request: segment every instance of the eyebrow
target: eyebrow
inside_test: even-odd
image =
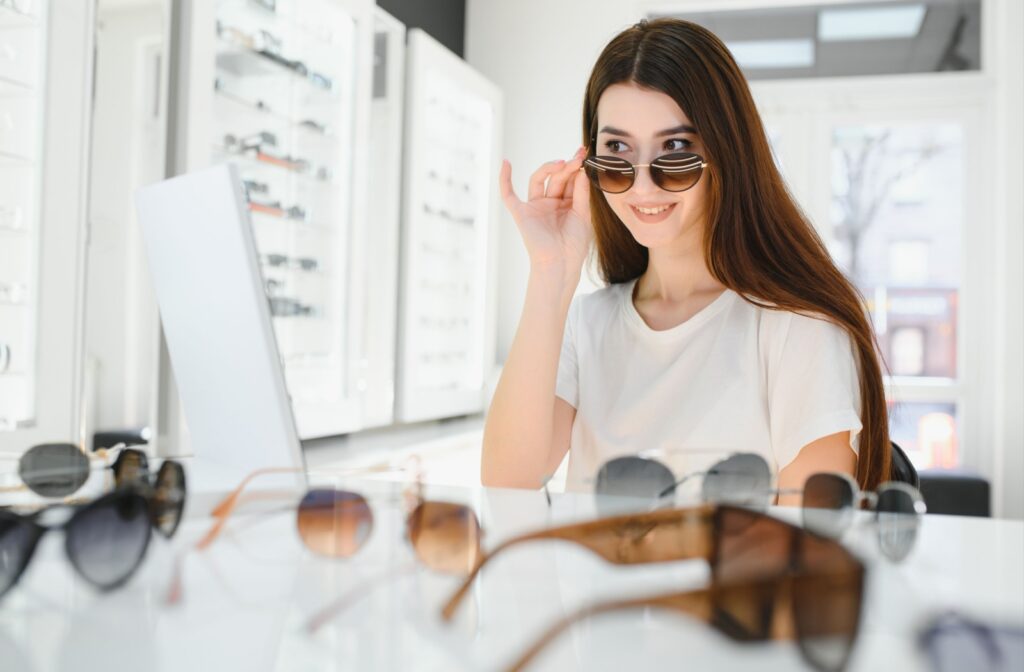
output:
[[[692,126],[684,124],[678,126],[660,131],[655,134],[655,137],[660,137],[674,135],[682,133],[697,134],[696,129]],[[628,132],[611,126],[605,126],[598,132],[625,137],[632,137]]]

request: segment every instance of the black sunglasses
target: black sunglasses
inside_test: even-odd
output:
[[[141,489],[129,486],[104,495],[93,501],[79,506],[59,505],[49,506],[29,514],[23,514],[7,509],[0,509],[0,599],[20,580],[41,538],[48,531],[63,530],[65,534],[65,548],[70,562],[81,577],[100,590],[107,591],[124,584],[139,567],[148,547],[155,521],[151,498]],[[49,523],[43,521],[52,511],[73,508],[73,514],[63,522]]]

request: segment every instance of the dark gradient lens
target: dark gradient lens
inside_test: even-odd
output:
[[[714,584],[723,586],[757,580],[781,578],[790,570],[790,561],[794,530],[787,524],[753,511],[723,505],[715,510],[716,541],[711,564]],[[740,640],[764,640],[770,635],[775,597],[775,590],[758,589],[747,591],[724,591],[716,596],[714,611],[715,625],[731,637]]]
[[[17,582],[34,550],[35,546],[43,532],[42,528],[23,518],[12,513],[0,511],[0,598]]]
[[[878,487],[876,505],[879,546],[886,558],[896,561],[903,560],[914,547],[920,522],[920,516],[916,507],[918,497],[913,489],[902,483],[886,483]]]
[[[585,170],[591,182],[603,191],[610,193],[622,193],[626,191],[632,186],[635,176],[635,170],[632,164],[621,158],[610,156],[591,156],[584,163]]]
[[[373,528],[373,515],[368,503],[360,494],[330,489],[309,490],[300,503],[297,514],[297,525],[299,534],[307,548],[318,554],[331,557],[350,557],[357,552],[368,538]]]
[[[939,617],[921,636],[921,643],[928,655],[932,672],[959,672],[963,670],[993,672],[1018,672],[1024,665],[1024,628],[978,622],[950,613]]]
[[[610,496],[654,499],[667,489],[671,489],[675,482],[674,474],[660,461],[634,456],[625,456],[610,460],[603,465],[597,475],[595,485],[595,494],[602,496]],[[614,502],[603,501],[598,499],[598,511],[604,515],[618,508]]]
[[[805,657],[818,669],[826,672],[844,670],[859,629],[863,588],[863,565],[835,541],[810,534],[803,534],[798,536],[797,573],[793,580],[793,604],[792,609],[798,642]]]
[[[697,154],[689,153],[675,153],[659,157],[653,161],[650,168],[652,180],[662,189],[673,192],[679,192],[687,190],[696,185],[701,176],[703,168],[703,158]]]
[[[86,580],[103,590],[112,589],[127,581],[141,563],[151,536],[151,526],[148,501],[141,493],[130,489],[120,489],[96,500],[76,512],[66,526],[66,547],[69,558],[76,569]]]
[[[151,501],[154,527],[165,537],[170,538],[175,532],[181,520],[186,498],[186,485],[184,469],[181,464],[171,461],[164,461],[159,470],[154,485],[154,489]]]
[[[147,456],[137,449],[125,448],[119,454],[112,467],[117,487],[131,483],[146,482],[149,474]]]
[[[38,445],[25,452],[19,460],[19,475],[24,484],[34,492],[45,497],[64,497],[77,491],[88,479],[90,468],[88,457],[73,444],[56,443]]]
[[[809,477],[804,486],[802,509],[803,523],[806,528],[824,536],[835,539],[841,536],[851,523],[854,513],[854,501],[857,494],[851,481],[841,475],[829,473],[818,473]]]
[[[480,557],[480,525],[474,512],[466,506],[447,502],[422,502],[410,515],[408,523],[409,537],[417,555],[426,566],[440,572],[462,575],[468,574],[476,565]]]
[[[721,504],[731,504],[764,510],[772,498],[770,469],[763,457],[752,453],[740,453],[731,456],[713,465],[704,476],[702,487],[702,497],[705,502]]]

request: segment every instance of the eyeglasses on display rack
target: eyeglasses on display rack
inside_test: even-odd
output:
[[[604,614],[647,609],[673,611],[704,621],[729,638],[743,643],[776,640],[795,640],[803,658],[817,671],[837,672],[845,668],[858,635],[862,610],[865,570],[863,564],[838,543],[759,512],[724,505],[713,509],[683,510],[664,528],[649,520],[650,514],[590,522],[592,534],[583,543],[605,557],[621,554],[632,560],[640,556],[656,561],[701,556],[711,564],[711,586],[702,590],[674,592],[595,603],[555,623],[507,669],[521,670],[572,624]]]
[[[261,257],[265,265],[277,268],[288,268],[297,269],[305,271],[315,271],[319,270],[319,261],[311,257],[302,257],[294,258],[287,255],[276,253],[263,254]]]
[[[216,24],[217,36],[249,50],[253,53],[278,65],[310,81],[314,86],[329,91],[333,88],[333,81],[325,75],[310,71],[303,61],[287,58],[282,53],[282,40],[271,32],[261,28],[254,34],[247,33],[238,28],[226,25],[218,20]]]

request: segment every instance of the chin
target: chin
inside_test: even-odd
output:
[[[682,237],[684,232],[684,227],[681,222],[671,220],[654,224],[632,221],[625,226],[639,244],[649,249],[672,245]]]

